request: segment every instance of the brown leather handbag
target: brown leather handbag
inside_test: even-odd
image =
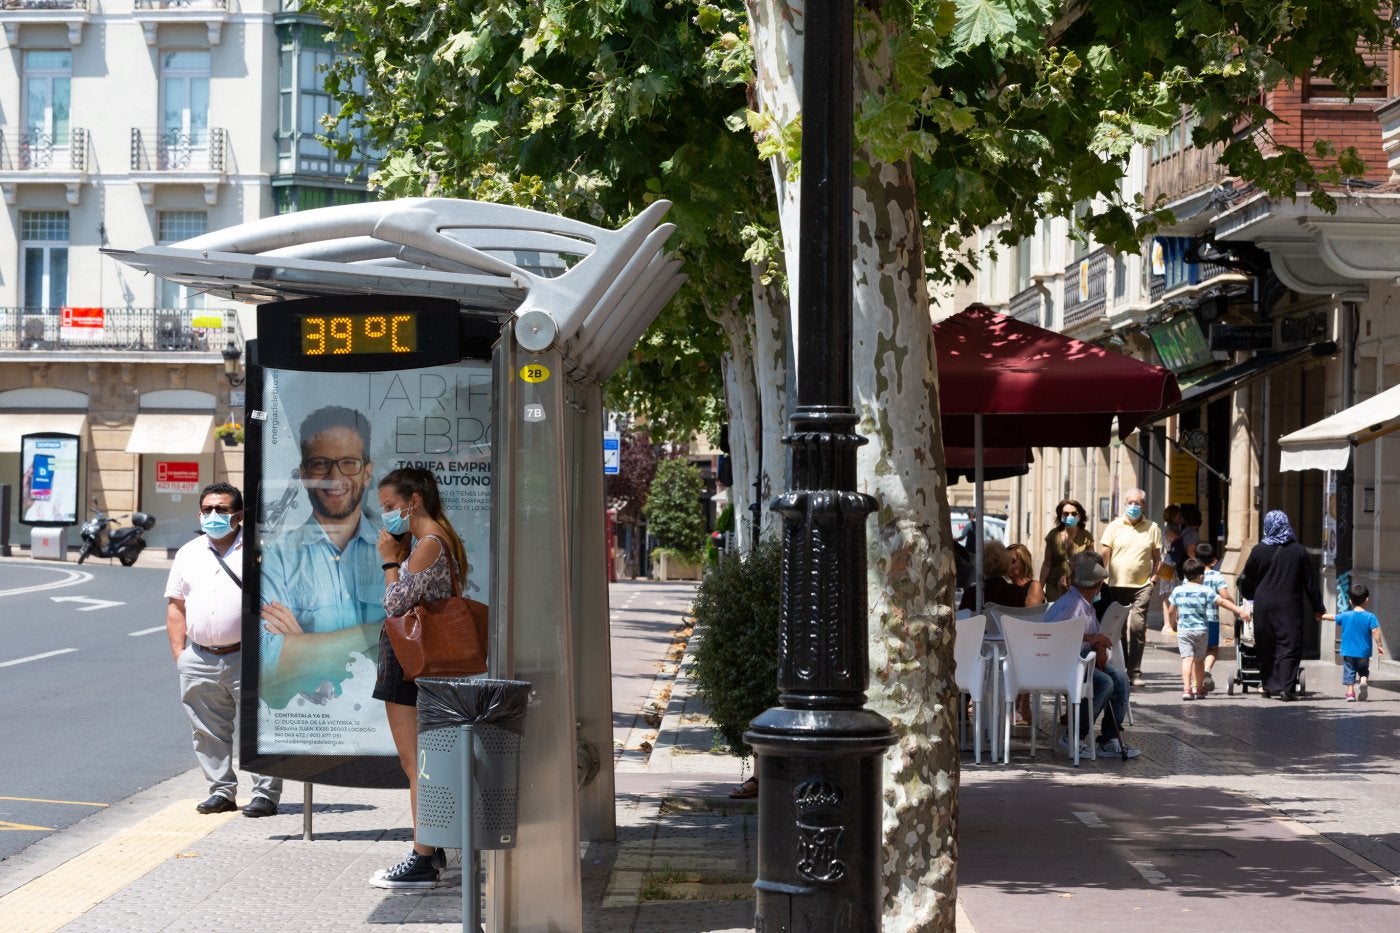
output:
[[[401,615],[387,617],[385,624],[389,639],[406,679],[411,681],[424,677],[467,676],[486,672],[489,637],[488,619],[489,611],[486,604],[457,595],[417,604]],[[460,592],[454,560],[448,555],[454,593]]]

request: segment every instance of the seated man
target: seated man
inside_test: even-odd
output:
[[[1093,604],[1108,575],[1099,555],[1091,551],[1083,551],[1072,558],[1070,568],[1070,588],[1047,609],[1043,621],[1047,623],[1081,620],[1084,627],[1083,655],[1095,654],[1096,666],[1093,676],[1093,715],[1086,715],[1087,710],[1081,712],[1080,729],[1081,755],[1088,752],[1085,742],[1093,723],[1108,705],[1110,711],[1102,723],[1098,745],[1098,755],[1120,755],[1127,758],[1137,758],[1141,753],[1139,749],[1123,745],[1119,727],[1126,713],[1129,685],[1128,677],[1122,670],[1109,668],[1106,663],[1111,644],[1101,632]],[[1068,748],[1067,736],[1061,740],[1064,747]]]

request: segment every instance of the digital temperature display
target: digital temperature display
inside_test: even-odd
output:
[[[300,352],[307,357],[334,357],[352,355],[412,354],[418,350],[418,317],[416,313],[388,313],[353,314],[320,313],[299,315]]]
[[[463,313],[456,300],[411,296],[344,295],[319,297],[266,303],[258,307],[258,366],[299,371],[352,372],[396,371],[457,363],[465,357]],[[475,353],[483,352],[478,344],[496,339],[500,325],[491,320],[473,325]]]

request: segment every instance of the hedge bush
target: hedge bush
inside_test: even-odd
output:
[[[745,557],[737,553],[724,554],[699,586],[693,611],[700,640],[689,670],[708,706],[717,737],[735,755],[746,757],[753,753],[742,737],[753,717],[778,703],[777,668],[782,543],[772,539],[760,543],[752,555]]]

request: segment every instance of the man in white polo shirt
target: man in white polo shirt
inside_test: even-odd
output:
[[[179,675],[182,703],[191,722],[196,758],[209,783],[210,797],[195,807],[199,813],[219,813],[236,809],[237,778],[233,765],[233,745],[241,676],[242,580],[242,493],[227,482],[207,485],[200,496],[200,522],[204,533],[182,546],[174,559],[164,592],[168,601],[166,628]],[[242,813],[249,817],[275,816],[283,782],[281,778],[254,776],[253,797]]]

